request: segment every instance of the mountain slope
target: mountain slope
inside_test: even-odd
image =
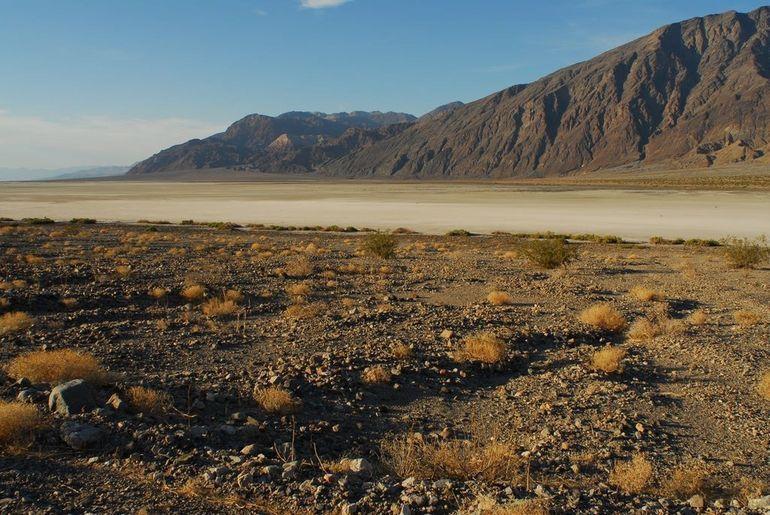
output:
[[[491,177],[565,175],[629,164],[667,162],[682,167],[767,158],[770,133],[770,8],[764,7],[747,14],[730,12],[668,25],[648,35],[588,61],[565,68],[528,85],[517,85],[437,117],[427,117],[396,135],[323,166],[322,174],[341,176],[452,177]]]
[[[351,135],[345,131],[365,131],[357,137],[361,143],[377,141],[388,135],[393,135],[396,127],[402,129],[415,120],[414,116],[402,113],[384,113],[376,112],[329,113],[291,112],[274,117],[256,114],[249,115],[231,125],[225,132],[202,139],[196,139],[168,148],[137,164],[129,171],[128,175],[147,175],[171,171],[225,167],[268,172],[308,172],[328,159],[327,155],[341,156],[335,148],[347,148],[347,152],[351,151]],[[394,128],[381,132],[392,124]]]

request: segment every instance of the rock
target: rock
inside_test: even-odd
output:
[[[688,504],[693,508],[699,509],[704,507],[705,503],[704,498],[700,495],[694,495],[689,499],[688,500]]]
[[[257,446],[254,444],[250,444],[243,447],[240,452],[242,455],[247,456],[255,455],[257,452]]]
[[[116,411],[121,412],[126,410],[127,406],[126,402],[121,399],[118,394],[114,394],[110,396],[107,402],[107,405]]]
[[[401,486],[406,489],[412,488],[415,484],[416,482],[416,478],[414,477],[408,477],[401,482]]]
[[[751,499],[749,499],[746,506],[750,509],[760,510],[764,509],[765,510],[770,509],[770,494],[762,497]]]
[[[452,484],[451,480],[445,479],[440,479],[435,481],[434,481],[432,485],[432,488],[436,490],[446,490],[451,489],[452,485]]]
[[[65,421],[60,428],[62,438],[72,449],[81,450],[90,447],[100,442],[104,436],[103,431],[96,427],[86,424],[74,421]]]
[[[411,515],[412,511],[409,505],[403,504],[398,505],[397,503],[397,505],[393,505],[392,509],[392,513],[395,515]]]
[[[33,403],[39,392],[36,390],[29,388],[25,388],[19,392],[16,398],[18,402],[24,402],[29,403]]]
[[[360,458],[356,459],[346,459],[342,462],[348,472],[355,474],[371,475],[373,472],[373,467],[369,461],[364,458]]]
[[[252,471],[242,472],[236,479],[237,487],[243,488],[252,485],[254,482],[254,472]]]
[[[283,471],[282,472],[281,477],[285,479],[294,479],[298,476],[299,472],[299,462],[295,461],[284,463],[282,467]]]
[[[448,339],[452,338],[453,334],[454,334],[452,330],[446,329],[440,333],[440,338],[449,340]]]
[[[262,474],[274,478],[281,474],[281,467],[274,465],[269,465],[262,468],[261,471]]]
[[[62,415],[66,416],[92,410],[98,406],[93,392],[89,384],[85,381],[81,379],[76,379],[56,386],[51,392],[49,398],[49,409]]]

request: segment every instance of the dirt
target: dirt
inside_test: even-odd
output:
[[[512,254],[522,242],[508,235],[459,237],[399,234],[397,257],[385,260],[360,254],[362,235],[325,232],[221,231],[197,226],[42,225],[0,225],[0,282],[22,279],[28,284],[0,289],[1,312],[23,311],[34,317],[32,328],[0,337],[3,364],[28,351],[72,348],[94,355],[114,376],[110,384],[94,387],[101,406],[70,418],[101,428],[105,438],[90,448],[75,450],[62,441],[59,428],[68,417],[47,411],[49,384],[32,385],[33,401],[46,421],[29,447],[0,456],[0,511],[18,513],[146,512],[379,513],[451,513],[474,510],[475,500],[485,495],[504,505],[516,499],[541,499],[553,513],[744,511],[747,497],[738,491],[743,480],[770,481],[768,408],[755,387],[769,365],[770,267],[736,271],[726,264],[720,247],[578,243],[579,259],[563,268],[545,271]],[[380,444],[394,437],[419,433],[426,439],[468,439],[477,427],[505,439],[528,464],[517,480],[492,480],[480,477],[399,477]],[[610,302],[630,321],[656,313],[683,321],[696,310],[704,310],[707,323],[645,341],[631,341],[625,333],[600,332],[578,321],[580,311],[597,302]],[[157,416],[110,408],[105,400],[138,384],[171,394],[173,408]],[[204,317],[201,306],[179,296],[185,283],[205,284],[210,298],[232,288],[244,293],[236,314],[220,318]],[[507,343],[507,358],[490,365],[453,359],[465,336],[490,331]],[[654,477],[641,493],[627,494],[608,480],[613,467],[640,452],[654,465]],[[708,469],[707,481],[697,493],[702,499],[667,494],[666,485],[674,467],[695,462]],[[265,412],[253,399],[254,387],[281,386],[303,402],[299,413],[281,416]],[[592,369],[591,354],[609,343],[628,350],[622,372],[608,375]],[[291,319],[284,311],[294,302],[285,287],[306,280],[313,290],[303,304],[323,306],[312,316]],[[371,473],[334,472],[328,464],[343,458],[364,458],[373,467]],[[365,368],[382,364],[393,375],[386,384],[365,384],[360,378]],[[641,302],[627,293],[636,284],[664,292],[666,301]],[[0,397],[11,401],[26,387],[4,373],[0,377]],[[314,271],[306,278],[286,277],[293,260],[307,257]],[[736,325],[732,314],[739,309],[755,311],[761,320],[748,328]],[[494,307],[485,298],[493,289],[510,293],[513,304]],[[412,357],[397,359],[391,349],[400,342],[412,347]],[[159,285],[171,293],[157,301],[147,293]],[[115,272],[121,264],[131,268],[128,275]],[[760,487],[750,498],[769,493]]]

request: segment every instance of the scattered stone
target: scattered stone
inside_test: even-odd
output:
[[[89,411],[97,407],[97,403],[93,391],[88,383],[81,379],[76,379],[56,386],[51,392],[49,396],[49,409],[58,413],[64,416],[68,416],[86,411]]]
[[[71,448],[78,450],[82,450],[100,443],[105,433],[100,429],[91,425],[74,421],[65,421],[62,425],[60,430],[62,438]]]

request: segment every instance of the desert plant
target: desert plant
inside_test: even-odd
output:
[[[532,263],[546,269],[553,269],[569,263],[577,258],[577,252],[574,247],[562,239],[540,239],[536,240],[530,240],[523,244],[519,249],[519,254],[525,257]]]
[[[681,320],[668,318],[667,316],[657,316],[657,317],[637,319],[630,327],[628,333],[628,337],[632,340],[650,340],[662,335],[674,335],[683,333],[686,329],[685,323]]]
[[[743,238],[728,238],[722,241],[725,246],[723,251],[725,258],[732,267],[739,268],[752,268],[768,260],[770,256],[770,249],[765,235],[755,239]]]
[[[707,321],[707,317],[706,313],[702,310],[695,310],[685,319],[686,323],[693,326],[697,326],[704,325]]]
[[[34,321],[27,313],[15,311],[3,314],[0,318],[0,336],[7,335],[24,331],[31,327]]]
[[[195,284],[186,287],[182,290],[181,295],[183,298],[189,301],[199,301],[205,297],[206,291],[205,287]]]
[[[254,391],[254,397],[258,405],[265,411],[269,413],[284,415],[295,413],[301,409],[301,401],[293,397],[291,393],[283,389],[274,387],[262,388],[257,387]]]
[[[642,492],[646,488],[653,476],[653,468],[651,463],[641,454],[636,454],[630,461],[617,463],[610,474],[609,482],[624,492],[631,494],[637,494]]]
[[[696,494],[702,494],[707,487],[709,477],[711,473],[711,468],[701,461],[691,461],[680,465],[676,467],[671,471],[667,480],[662,483],[662,490],[669,496],[680,499],[686,499]]]
[[[311,294],[311,288],[310,283],[306,282],[302,282],[289,285],[288,284],[286,288],[286,292],[290,295],[296,297],[305,297]]]
[[[618,310],[608,303],[597,303],[583,310],[580,314],[579,318],[581,322],[596,328],[606,331],[615,332],[620,331],[626,327],[627,323],[625,317]]]
[[[456,361],[473,361],[490,364],[502,362],[506,357],[508,349],[506,343],[493,334],[488,332],[483,332],[466,337],[463,341],[463,347],[454,354]]]
[[[23,446],[31,442],[35,431],[42,427],[43,423],[42,418],[35,406],[30,404],[19,402],[11,402],[0,400],[0,446],[7,447]]]
[[[770,371],[766,371],[768,372],[763,373],[757,386],[757,390],[760,396],[765,400],[770,401]]]
[[[235,301],[217,298],[213,298],[206,302],[202,306],[202,310],[205,315],[211,317],[223,317],[233,315],[238,309],[238,305],[234,302]]]
[[[609,374],[622,372],[623,368],[622,362],[627,353],[623,348],[609,346],[597,351],[592,355],[591,364],[593,369]]]
[[[135,412],[158,416],[165,415],[169,410],[172,403],[171,396],[167,393],[140,386],[133,386],[126,391],[126,399],[129,405]]]
[[[736,323],[737,324],[742,327],[748,327],[753,326],[757,324],[762,320],[762,316],[758,313],[754,311],[744,309],[734,312],[733,316]]]
[[[394,235],[385,233],[373,233],[365,236],[362,246],[362,250],[370,255],[385,259],[390,259],[394,257],[398,244],[398,240]]]
[[[285,273],[290,277],[301,278],[311,276],[314,270],[312,262],[305,256],[298,256],[288,261],[284,268]]]
[[[487,301],[491,304],[497,306],[505,305],[509,305],[513,304],[513,297],[509,294],[505,292],[499,291],[491,291],[487,297]]]
[[[367,384],[382,384],[390,382],[391,378],[391,374],[389,370],[381,365],[376,365],[378,366],[367,367],[363,372],[361,377],[363,382]]]
[[[151,297],[157,300],[164,298],[168,293],[168,290],[162,287],[154,287],[150,289],[149,294]]]
[[[288,306],[284,312],[284,314],[287,318],[302,319],[314,318],[324,312],[327,308],[326,304],[322,302],[315,302],[307,304],[295,304]]]
[[[108,373],[92,355],[67,349],[48,351],[35,351],[18,356],[9,363],[7,371],[10,376],[17,379],[26,378],[35,383],[47,383],[54,384],[76,379],[83,379],[96,384],[106,383],[109,379]]]
[[[398,359],[402,359],[402,360],[410,358],[412,355],[413,351],[411,347],[407,345],[402,343],[397,343],[399,344],[394,345],[392,349],[393,356]]]
[[[657,301],[661,301],[665,300],[665,294],[661,292],[641,285],[637,285],[632,288],[629,292],[632,297],[636,299],[644,302]]]

